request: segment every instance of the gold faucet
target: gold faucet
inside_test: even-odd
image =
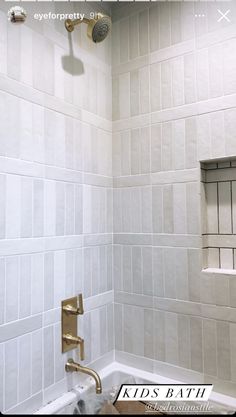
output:
[[[67,313],[69,314],[76,315],[83,315],[84,313],[83,301],[82,294],[79,294],[77,298],[76,305],[76,307],[75,307],[69,303],[68,303],[65,305],[63,305],[62,310]]]
[[[102,392],[102,387],[101,380],[98,374],[93,369],[86,367],[83,366],[75,362],[74,361],[71,357],[67,362],[65,366],[66,373],[67,372],[80,372],[88,375],[94,378],[96,385],[96,392],[97,394],[101,394]]]
[[[70,334],[63,334],[63,339],[67,344],[74,343],[80,346],[80,360],[84,361],[84,339],[78,336],[74,336]]]

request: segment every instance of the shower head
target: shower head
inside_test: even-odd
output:
[[[96,19],[92,19],[89,24],[88,27],[87,33],[88,35],[95,43],[103,41],[107,36],[111,29],[111,21],[110,17],[100,14],[98,14]]]
[[[77,24],[84,23],[88,24],[87,30],[87,34],[90,39],[95,43],[98,43],[102,41],[106,38],[109,33],[111,29],[111,20],[109,16],[104,15],[100,13],[98,13],[93,19],[89,19],[85,18],[82,20],[78,19],[74,20],[67,19],[65,22],[65,26],[67,30],[67,31],[72,32]]]

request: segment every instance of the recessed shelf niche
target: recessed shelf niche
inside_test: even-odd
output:
[[[201,163],[202,219],[203,264],[203,268],[208,270],[209,272],[236,273],[236,156],[235,158],[211,161]]]

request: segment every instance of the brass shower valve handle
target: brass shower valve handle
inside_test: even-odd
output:
[[[69,344],[71,343],[76,344],[80,346],[80,360],[83,361],[84,359],[84,339],[78,336],[74,336],[70,334],[64,334],[63,337],[63,341],[64,339],[66,343]]]
[[[83,301],[82,294],[79,294],[78,297],[78,307],[76,308],[68,304],[64,306],[63,307],[63,311],[67,312],[69,314],[78,315],[82,315],[84,314]]]
[[[81,360],[84,360],[84,341],[81,337],[77,336],[79,334],[78,325],[78,315],[82,315],[84,313],[83,300],[81,292],[80,294],[74,297],[69,298],[61,302],[61,339],[62,353],[70,351],[74,349],[80,348],[80,354]]]

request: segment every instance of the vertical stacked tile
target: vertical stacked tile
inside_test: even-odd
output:
[[[97,47],[90,42],[78,27],[72,40],[73,57],[70,53],[68,37],[62,21],[34,21],[30,18],[37,10],[37,4],[26,5],[28,17],[24,25],[14,25],[7,21],[6,15],[10,5],[1,5],[0,16],[1,25],[0,46],[1,55],[0,72],[1,85],[0,92],[0,314],[0,392],[0,410],[16,413],[26,412],[30,413],[67,390],[67,375],[63,369],[68,356],[61,353],[60,304],[62,300],[82,292],[85,300],[85,315],[80,320],[79,332],[85,339],[86,364],[101,357],[109,361],[113,351],[112,236],[112,164],[111,85],[110,38]],[[77,6],[67,3],[62,7],[61,12],[78,11]],[[42,12],[55,11],[56,4],[41,5]],[[89,13],[92,8],[88,5],[83,5],[85,13]]]
[[[204,191],[201,184],[200,161],[236,155],[235,130],[236,80],[235,69],[235,38],[234,17],[230,23],[216,21],[218,13],[215,3],[183,2],[156,2],[155,4],[129,5],[114,9],[113,66],[113,172],[114,179],[113,204],[114,233],[113,262],[115,301],[115,343],[117,360],[186,381],[213,381],[218,390],[232,394],[235,389],[233,350],[234,346],[236,313],[233,293],[235,289],[235,276],[202,272],[203,267],[201,237],[205,230],[206,216],[201,216],[201,195]],[[219,214],[222,233],[228,233],[228,216],[234,225],[234,210],[229,214],[224,203],[230,191],[230,184],[223,183],[219,196],[223,200],[218,214],[214,212],[215,185],[208,183],[209,213],[207,213],[209,232],[215,233]],[[139,341],[135,331],[137,319],[144,342],[137,348]],[[228,252],[221,255],[225,265],[229,262]],[[227,364],[223,370],[223,360]]]

